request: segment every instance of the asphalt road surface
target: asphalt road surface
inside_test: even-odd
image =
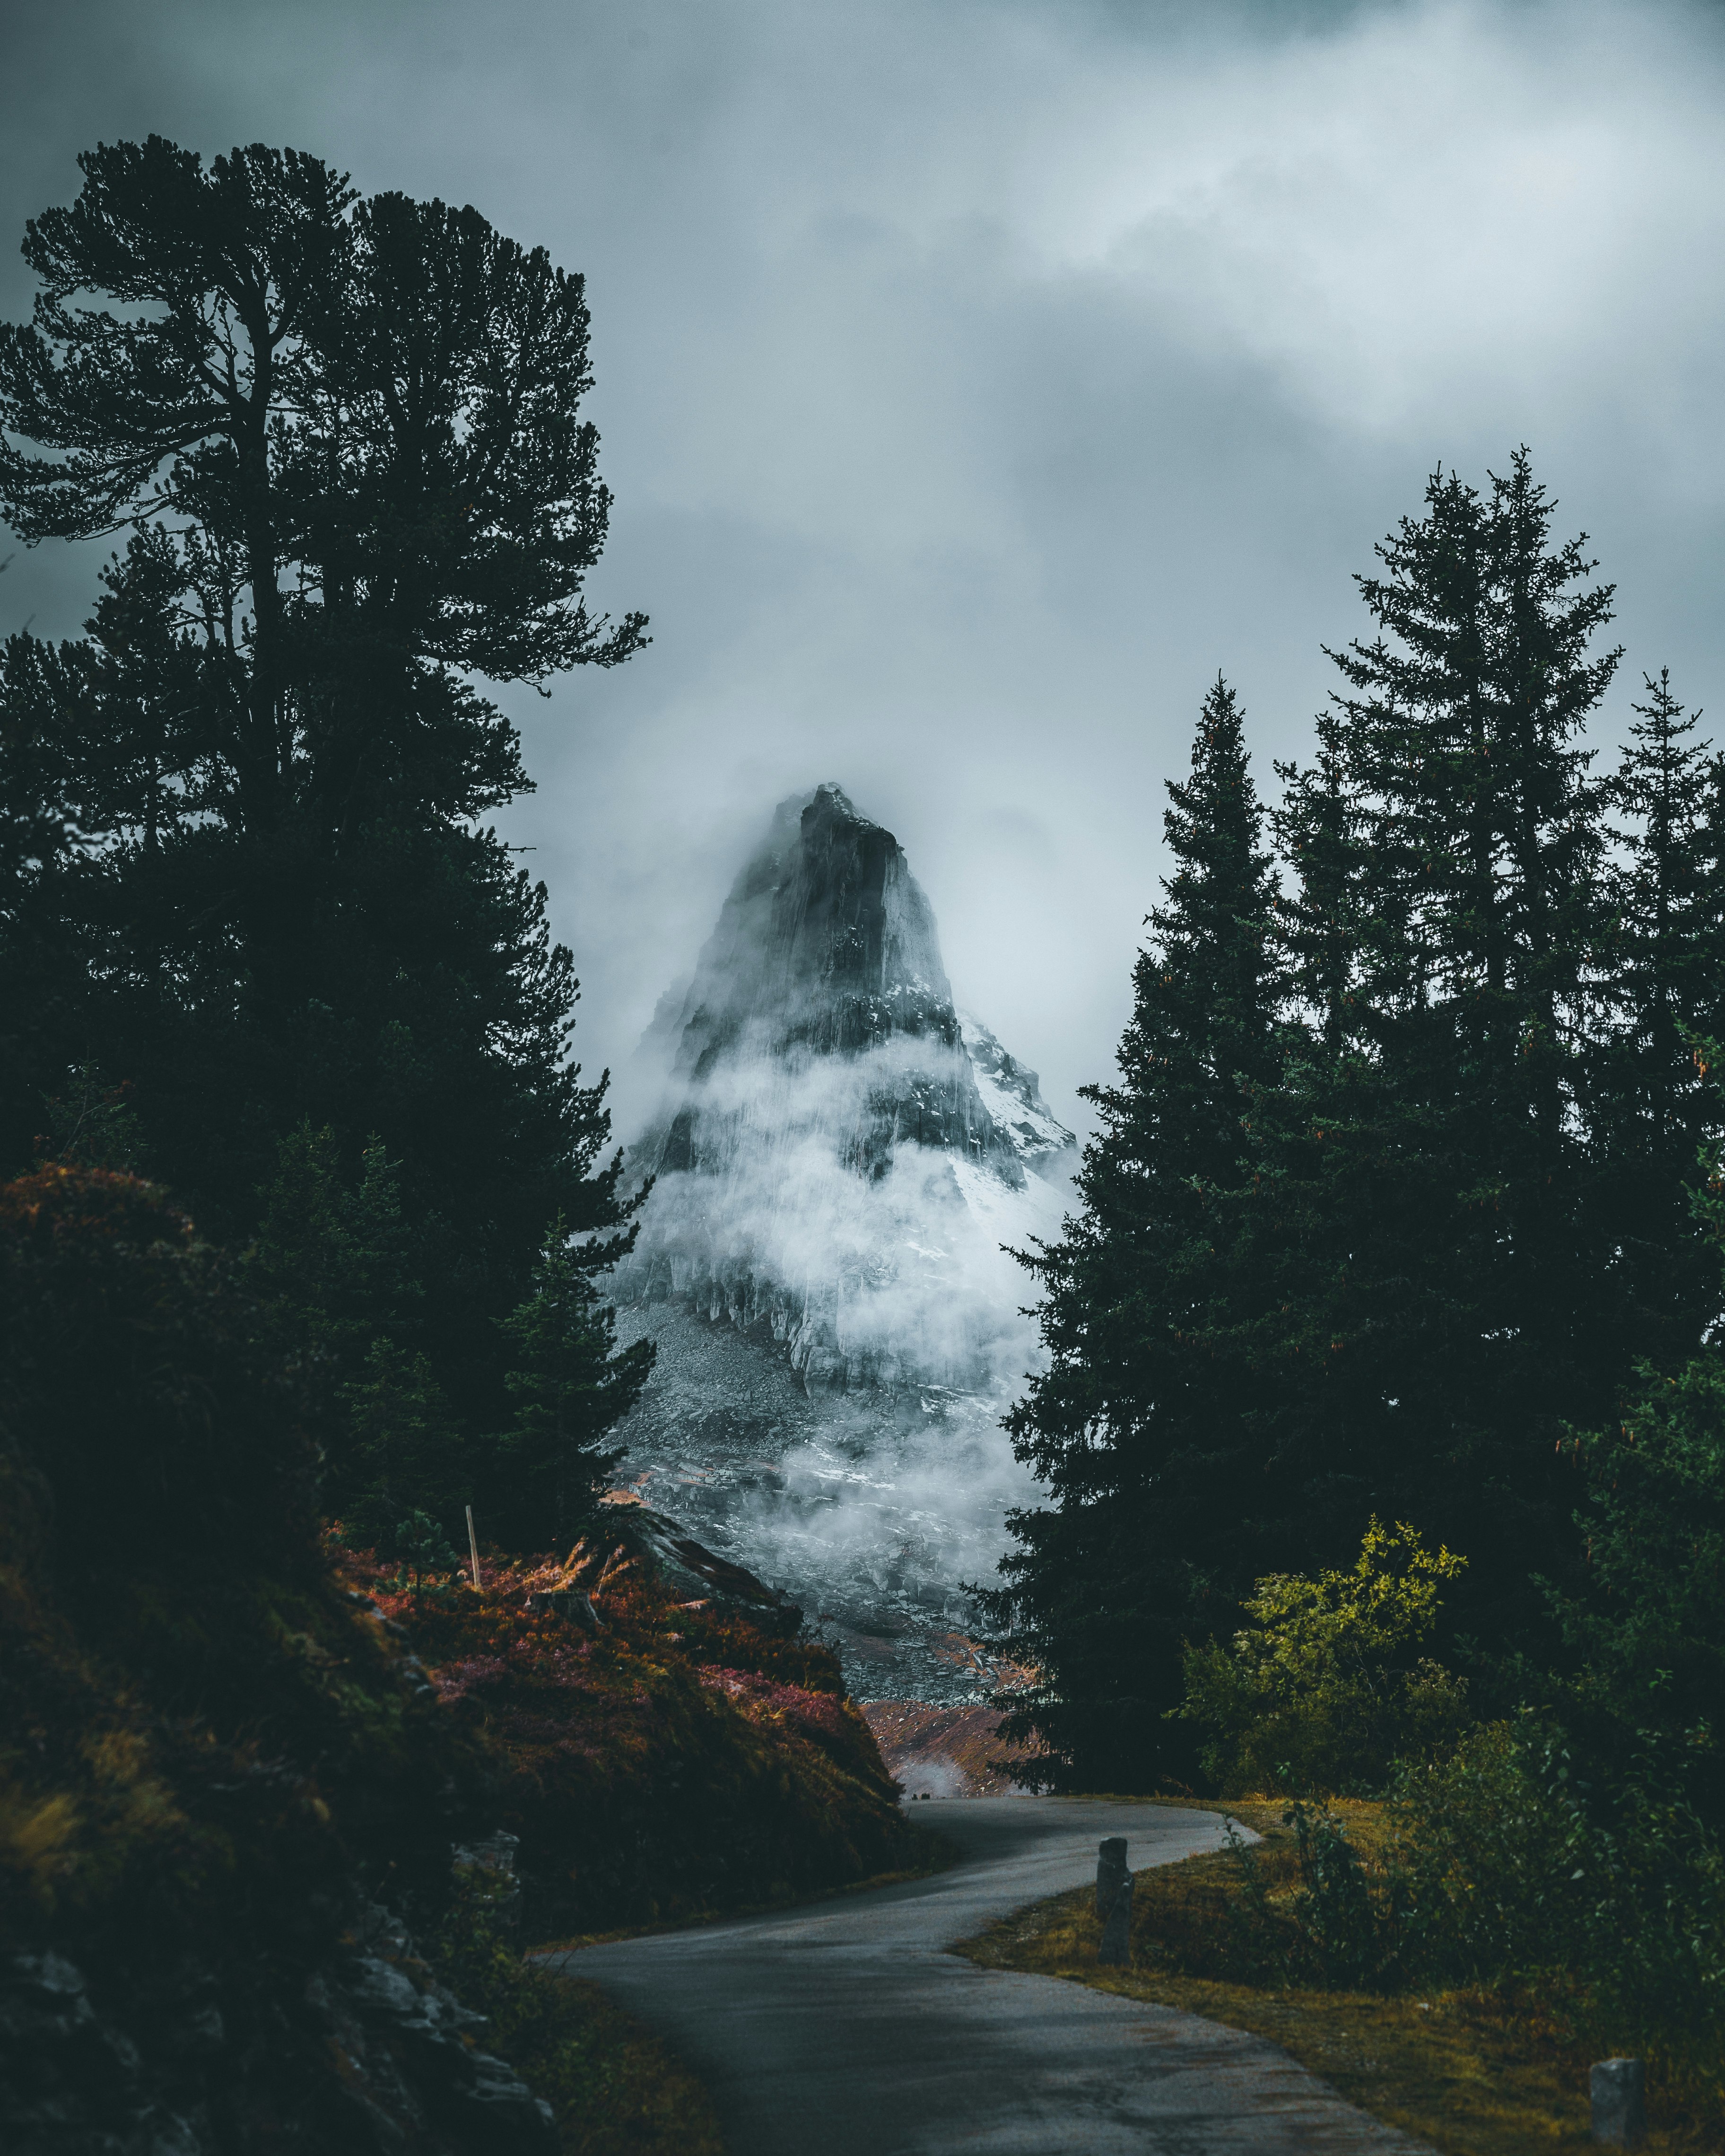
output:
[[[1017,1907],[1094,1879],[1098,1840],[1124,1835],[1134,1871],[1218,1845],[1223,1827],[1216,1815],[1091,1799],[1012,1797],[946,1801],[918,1815],[961,1847],[963,1861],[947,1873],[786,1912],[582,1949],[556,1957],[552,1964],[591,1980],[655,2030],[708,2082],[733,2156],[1414,2156],[1426,2147],[1358,2112],[1271,2043],[1184,2014],[1050,1978],[983,1969],[944,1950]]]

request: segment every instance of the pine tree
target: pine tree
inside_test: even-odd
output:
[[[614,1312],[599,1301],[590,1253],[572,1243],[567,1223],[560,1217],[547,1230],[531,1293],[504,1324],[512,1350],[506,1387],[516,1405],[512,1424],[495,1445],[488,1496],[498,1516],[494,1531],[510,1546],[536,1548],[562,1544],[585,1529],[623,1450],[606,1445],[607,1435],[637,1402],[653,1367],[656,1348],[649,1339],[616,1351]]]
[[[1250,1558],[1221,1548],[1214,1527],[1235,1515],[1241,1431],[1236,1371],[1212,1355],[1204,1336],[1228,1289],[1214,1267],[1210,1229],[1218,1194],[1241,1174],[1243,1087],[1272,1070],[1280,982],[1271,937],[1274,881],[1235,695],[1219,678],[1205,699],[1186,783],[1169,784],[1164,830],[1174,865],[1134,974],[1135,1009],[1119,1049],[1119,1082],[1086,1091],[1101,1122],[1076,1179],[1081,1208],[1060,1240],[1023,1259],[1045,1293],[1040,1319],[1049,1362],[1009,1421],[1019,1454],[1050,1486],[1052,1505],[1014,1516],[1018,1547],[1001,1568],[1009,1584],[984,1604],[1045,1679],[1017,1713],[1015,1727],[1033,1727],[1081,1786],[1145,1787],[1188,1745],[1162,1718],[1181,1698],[1181,1643],[1219,1594],[1226,1603],[1250,1580]]]
[[[603,1096],[567,1060],[577,987],[569,952],[550,939],[545,888],[526,876],[485,819],[527,787],[516,732],[481,685],[624,661],[644,643],[642,619],[594,619],[581,594],[603,542],[609,502],[581,403],[591,382],[583,280],[499,234],[475,211],[386,195],[364,201],[317,159],[253,146],[212,163],[157,137],[88,152],[78,201],[32,221],[23,250],[40,285],[32,326],[0,328],[0,502],[27,542],[129,532],[80,644],[13,639],[0,679],[0,819],[33,776],[52,782],[52,828],[18,829],[3,957],[9,983],[62,979],[43,1024],[8,1055],[0,1118],[15,1149],[60,1071],[87,1061],[131,1084],[160,1172],[219,1239],[245,1241],[285,1133],[330,1126],[350,1173],[372,1132],[395,1158],[424,1290],[426,1352],[467,1429],[492,1427],[502,1374],[497,1327],[525,1292],[548,1206],[600,1237],[627,1233]]]

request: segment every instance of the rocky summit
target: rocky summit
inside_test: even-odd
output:
[[[895,838],[830,783],[783,803],[732,889],[686,991],[665,1000],[644,1046],[658,1101],[629,1153],[632,1169],[654,1179],[635,1254],[617,1276],[623,1337],[655,1337],[660,1363],[642,1403],[622,1429],[631,1487],[801,1603],[845,1648],[858,1692],[957,1699],[981,1681],[963,1637],[971,1605],[962,1583],[990,1573],[1004,1541],[1004,1513],[1032,1492],[998,1424],[1010,1389],[1036,1350],[1013,1248],[1058,1231],[1076,1142],[1043,1100],[1036,1075],[953,999],[930,905]]]

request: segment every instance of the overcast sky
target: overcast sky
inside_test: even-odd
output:
[[[8,0],[0,100],[0,311],[23,314],[30,289],[13,249],[27,214],[75,194],[80,148],[156,130],[210,154],[251,139],[316,151],[372,188],[471,201],[506,232],[588,275],[613,536],[593,595],[652,615],[653,647],[623,670],[559,681],[551,703],[512,694],[541,792],[511,814],[583,974],[583,1060],[622,1065],[663,987],[690,967],[735,868],[783,794],[833,778],[900,837],[936,906],[954,987],[1046,1081],[1057,1111],[1109,1066],[1161,858],[1162,780],[1183,767],[1203,690],[1219,667],[1241,691],[1263,787],[1273,757],[1301,752],[1327,682],[1320,650],[1363,626],[1350,578],[1440,459],[1479,480],[1522,439],[1615,580],[1629,660],[1604,734],[1616,737],[1639,670],[1668,663],[1688,701],[1718,703],[1724,649],[1721,335],[1725,307],[1725,9],[1716,4],[1134,4],[1134,0],[635,0],[635,4],[244,0]],[[84,613],[92,565],[48,548],[17,557],[0,589],[0,627],[70,632]]]

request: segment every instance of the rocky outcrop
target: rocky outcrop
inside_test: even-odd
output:
[[[1041,1093],[1039,1075],[1007,1051],[994,1034],[972,1013],[958,1013],[963,1043],[983,1105],[1026,1168],[1050,1179],[1065,1179],[1076,1162],[1076,1141],[1074,1134],[1058,1122]]]
[[[634,1493],[619,1490],[608,1494],[603,1522],[603,1534],[620,1536],[622,1545],[638,1552],[672,1589],[695,1599],[686,1606],[699,1607],[709,1603],[740,1612],[770,1635],[793,1637],[802,1626],[803,1611],[779,1590],[762,1581],[753,1573],[704,1547],[677,1522],[650,1507]]]
[[[211,1966],[186,1956],[118,1982],[110,1969],[101,1981],[63,1954],[46,1950],[0,1962],[0,2143],[10,2156],[210,2156],[233,2149],[304,2149],[309,2156],[552,2156],[559,2144],[550,2108],[480,2041],[486,2025],[434,1978],[398,1918],[367,1902],[337,1950],[300,1971],[263,1969],[238,1994]]]

